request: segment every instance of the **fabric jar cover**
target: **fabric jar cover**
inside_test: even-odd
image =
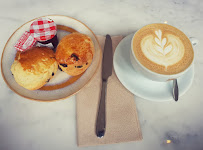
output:
[[[25,32],[20,38],[14,46],[18,51],[24,51],[32,47],[37,41],[44,44],[51,43],[55,49],[58,44],[58,40],[56,34],[57,30],[55,22],[53,20],[46,18],[40,18],[36,20],[31,24],[29,31],[30,32],[26,31]]]
[[[30,33],[34,35],[32,36],[38,41],[46,41],[52,39],[56,34],[56,25],[54,21],[48,18],[40,18],[38,19],[31,24],[30,29]]]
[[[32,47],[36,42],[36,40],[34,38],[31,34],[32,33],[30,33],[26,31],[20,38],[14,46],[18,51],[24,51]]]

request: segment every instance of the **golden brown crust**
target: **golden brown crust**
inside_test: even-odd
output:
[[[23,68],[26,70],[34,72],[41,72],[45,69],[36,64],[39,64],[41,62],[43,62],[46,67],[49,68],[55,61],[54,51],[47,47],[32,47],[32,48],[24,52],[17,52],[15,60],[18,60]]]
[[[74,76],[78,75],[85,71],[88,68],[92,61],[94,53],[94,46],[92,41],[91,38],[86,35],[79,33],[72,33],[63,37],[58,46],[56,52],[56,60],[58,61],[59,65],[63,71],[64,71],[68,74]]]
[[[56,60],[55,61],[54,53],[52,50],[47,47],[34,47],[24,52],[18,52],[16,53],[16,57],[11,67],[11,71],[14,77],[16,82],[23,87],[30,90],[35,90],[40,88],[48,82],[56,73],[58,68],[58,64]]]

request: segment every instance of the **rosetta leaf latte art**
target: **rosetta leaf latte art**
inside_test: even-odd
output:
[[[168,67],[171,66],[175,65],[178,62],[184,57],[185,49],[183,43],[179,37],[178,35],[171,33],[168,30],[157,28],[154,31],[154,28],[151,28],[149,34],[145,35],[145,33],[140,43],[139,43],[141,47],[141,50],[146,58],[149,60],[149,63],[154,63],[151,65],[155,65],[155,67],[158,65],[163,67],[165,68],[164,72],[168,72]],[[147,63],[143,61],[143,64]],[[147,66],[150,64],[146,64]]]
[[[167,54],[172,50],[172,46],[170,45],[169,45],[165,47],[167,41],[166,38],[163,38],[162,40],[162,32],[159,28],[159,30],[156,30],[155,33],[157,37],[155,37],[155,41],[157,45],[155,46],[157,51],[158,51],[165,56]]]

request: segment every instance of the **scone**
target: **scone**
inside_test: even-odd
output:
[[[34,47],[24,52],[17,52],[15,59],[11,67],[11,71],[14,77],[16,82],[23,87],[29,90],[36,90],[40,88],[48,82],[56,73],[58,68],[58,64],[55,58],[54,51],[47,47]]]
[[[56,54],[56,59],[59,64],[59,66],[63,71],[72,76],[76,76],[84,72],[90,65],[92,61],[94,53],[94,45],[90,37],[86,35],[79,33],[75,32],[65,36],[65,37],[62,38],[57,47]]]

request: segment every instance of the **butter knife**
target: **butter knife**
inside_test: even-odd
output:
[[[106,37],[103,54],[102,69],[102,83],[100,99],[98,111],[96,123],[96,133],[97,137],[101,138],[105,135],[106,123],[106,91],[108,79],[108,77],[112,75],[113,61],[112,41],[110,35],[106,35]]]

